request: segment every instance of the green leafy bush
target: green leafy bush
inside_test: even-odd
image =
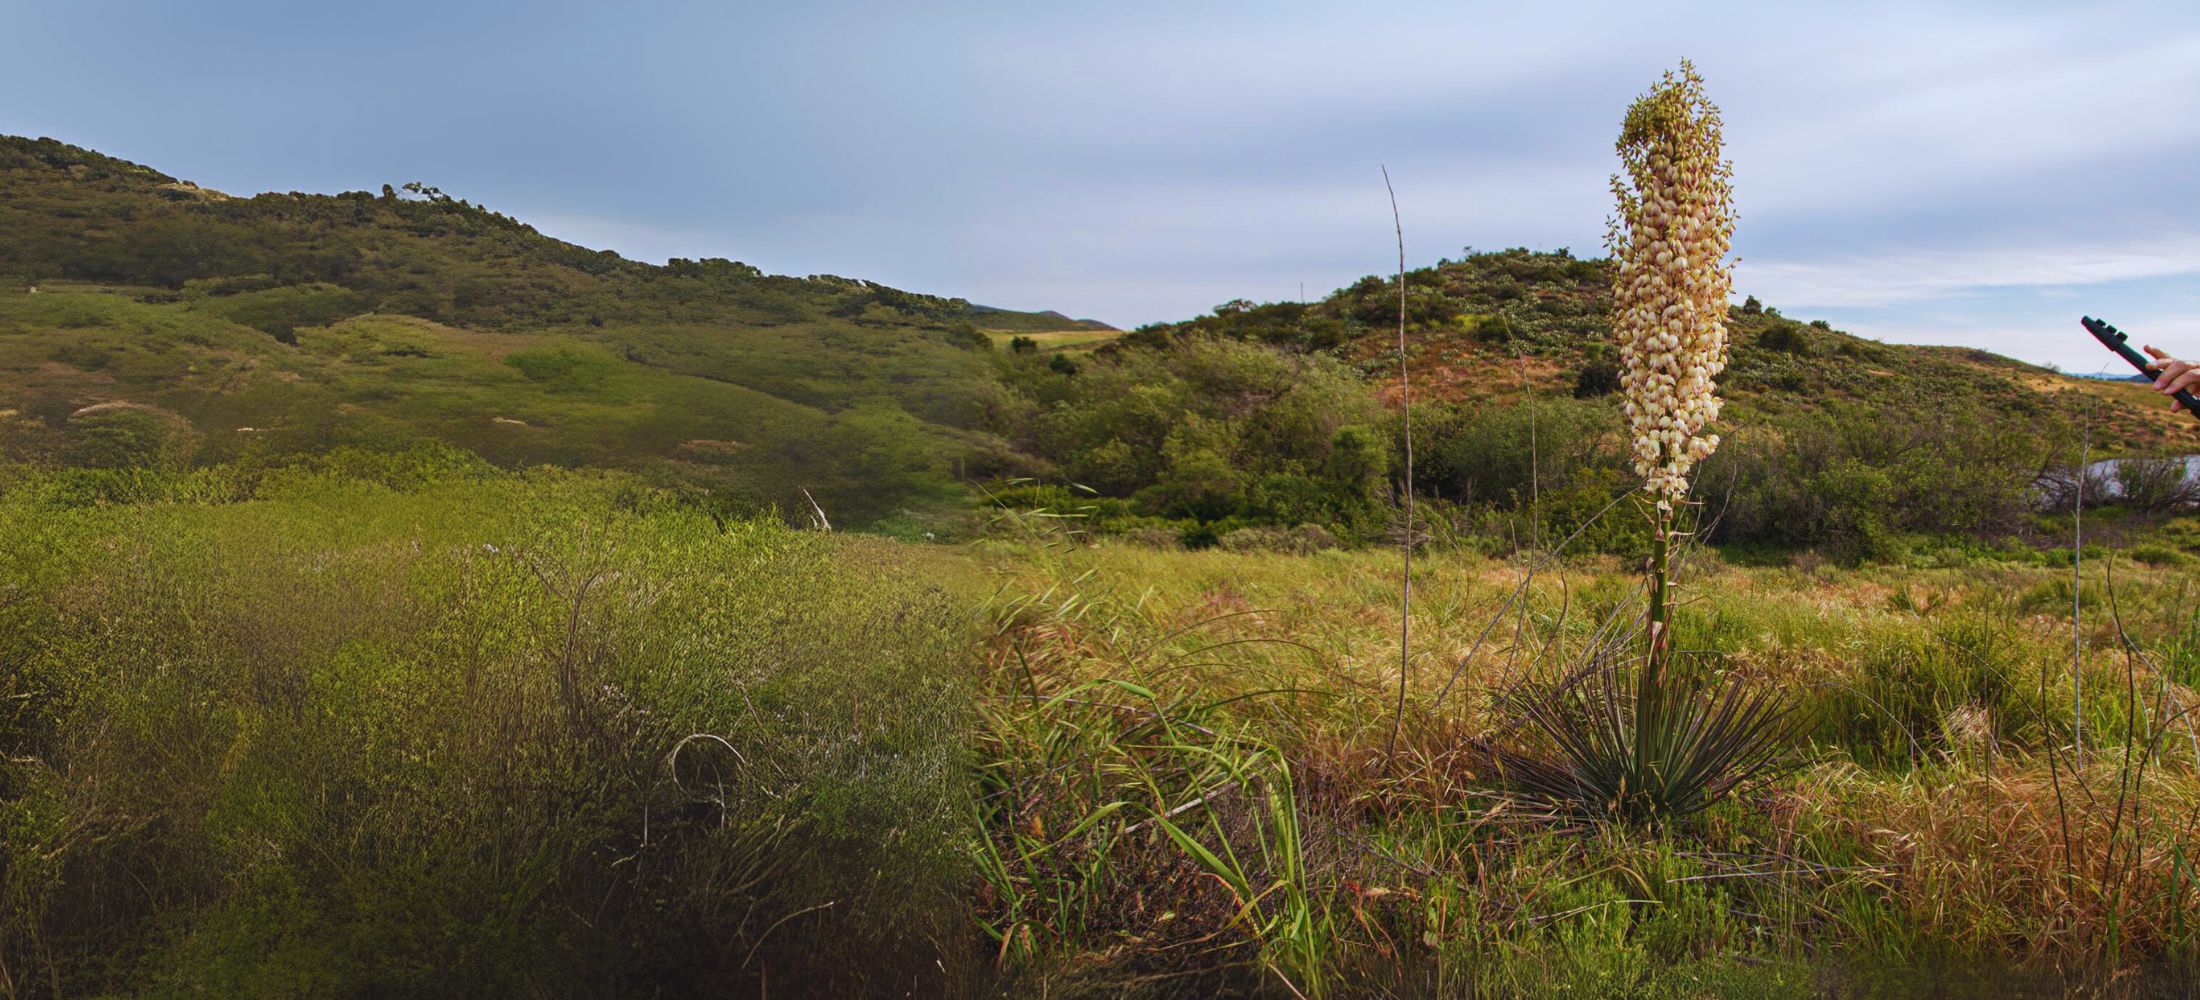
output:
[[[1119,347],[1092,355],[1074,378],[1063,379],[1030,359],[1005,358],[1007,380],[1024,398],[1024,406],[1002,409],[1003,418],[1021,423],[997,428],[1027,450],[1048,457],[1067,480],[1106,496],[1127,499],[1137,514],[1209,522],[1241,517],[1284,526],[1310,522],[1356,538],[1379,519],[1392,459],[1389,420],[1355,377],[1333,360],[1289,354],[1261,345],[1222,340],[1187,340],[1159,348]]]

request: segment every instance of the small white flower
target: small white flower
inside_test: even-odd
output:
[[[1700,76],[1685,61],[1678,75],[1670,73],[1630,108],[1618,148],[1628,177],[1612,179],[1620,209],[1607,240],[1619,265],[1614,287],[1616,327],[1623,362],[1622,385],[1628,397],[1623,407],[1634,441],[1635,467],[1663,511],[1684,497],[1692,466],[1715,451],[1719,437],[1702,431],[1721,411],[1714,378],[1724,370],[1727,344],[1724,322],[1732,272],[1725,262],[1732,229],[1728,164],[1720,158],[1719,112],[1703,95]]]

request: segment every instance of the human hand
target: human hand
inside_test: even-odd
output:
[[[2171,357],[2161,350],[2148,344],[2144,349],[2156,359],[2147,365],[2148,370],[2156,372],[2154,386],[2165,395],[2171,395],[2200,381],[2200,364]],[[2184,409],[2183,403],[2173,400],[2172,411]]]

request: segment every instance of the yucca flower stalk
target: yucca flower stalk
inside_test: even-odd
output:
[[[1640,680],[1646,694],[1655,689],[1670,642],[1668,584],[1676,509],[1686,499],[1692,467],[1715,451],[1720,438],[1707,430],[1722,407],[1715,380],[1727,363],[1726,319],[1732,272],[1726,260],[1733,229],[1730,195],[1731,164],[1721,158],[1721,119],[1692,64],[1685,60],[1628,108],[1617,147],[1625,172],[1611,180],[1618,207],[1606,238],[1615,262],[1615,330],[1621,351],[1624,404],[1636,470],[1652,503],[1655,524],[1647,625],[1648,659]]]
[[[1485,743],[1496,777],[1516,795],[1551,806],[1559,815],[1659,823],[1691,816],[1779,768],[1805,720],[1778,689],[1692,674],[1661,677],[1670,649],[1668,583],[1677,509],[1686,504],[1690,473],[1719,443],[1708,429],[1720,411],[1715,380],[1724,368],[1726,299],[1732,281],[1725,260],[1731,237],[1730,166],[1720,158],[1719,118],[1692,66],[1685,62],[1629,107],[1617,147],[1626,173],[1612,179],[1619,209],[1611,224],[1609,247],[1617,262],[1615,327],[1622,351],[1626,415],[1647,509],[1655,524],[1645,654],[1628,656],[1623,643],[1595,646],[1581,665],[1552,683],[1525,687],[1513,699],[1535,741]]]

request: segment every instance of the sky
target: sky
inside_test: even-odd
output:
[[[1618,125],[1626,104],[1682,58],[1693,59],[1722,111],[1735,176],[1737,293],[1879,340],[1972,345],[2078,372],[2115,370],[2075,321],[2094,313],[2170,350],[2200,355],[2200,3],[1781,4],[1171,3],[604,3],[0,2],[14,45],[0,67],[0,133],[54,136],[232,193],[369,189],[418,179],[572,241],[642,260],[727,256],[779,274],[840,274],[1001,307],[1054,310],[1124,326],[1191,317],[1225,301],[1312,298],[1396,264],[1383,167],[1395,181],[1410,264],[1511,245],[1601,253]]]

